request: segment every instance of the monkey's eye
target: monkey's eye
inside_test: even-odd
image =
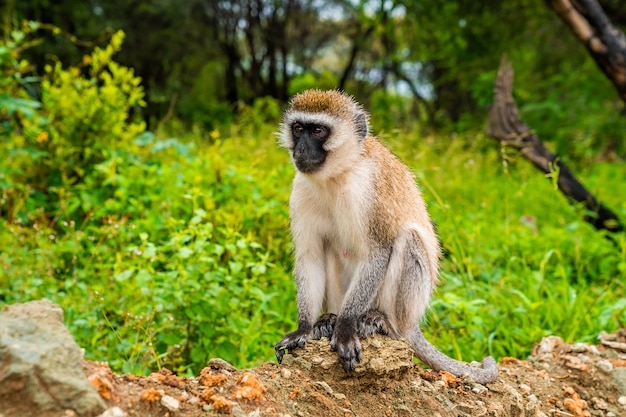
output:
[[[292,127],[292,131],[295,137],[299,138],[302,134],[304,131],[304,130],[303,126],[298,123],[295,123]]]
[[[324,139],[328,134],[328,130],[326,127],[322,126],[315,126],[312,131],[313,137],[316,139]]]

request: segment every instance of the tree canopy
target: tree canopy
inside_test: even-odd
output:
[[[414,125],[447,129],[480,128],[491,100],[491,92],[501,54],[507,53],[516,69],[518,98],[529,122],[549,130],[551,135],[564,144],[571,133],[555,131],[574,120],[588,143],[602,147],[619,147],[622,122],[618,113],[618,98],[577,39],[568,30],[549,3],[528,0],[467,2],[450,2],[391,0],[246,0],[232,1],[210,0],[117,0],[81,2],[76,0],[19,2],[7,0],[2,8],[5,38],[22,19],[37,21],[60,29],[39,33],[46,45],[22,51],[41,74],[46,63],[55,58],[66,64],[77,64],[92,46],[106,44],[112,33],[120,29],[126,33],[125,44],[118,57],[122,64],[133,68],[143,81],[149,106],[142,111],[151,128],[169,112],[185,121],[211,128],[228,123],[241,104],[250,104],[261,97],[272,97],[284,103],[290,95],[306,88],[340,88],[365,101],[373,113],[384,113],[379,124],[384,129]],[[620,1],[604,0],[600,3],[615,26],[623,28],[626,23],[626,6]]]

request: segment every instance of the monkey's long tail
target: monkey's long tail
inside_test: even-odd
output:
[[[497,377],[499,373],[498,367],[494,358],[490,356],[483,359],[482,364],[482,368],[478,367],[473,367],[466,363],[458,361],[447,356],[441,352],[428,341],[424,336],[419,326],[415,326],[407,335],[407,340],[413,349],[418,358],[433,369],[439,371],[447,371],[459,377],[464,375],[468,375],[476,382],[482,384],[493,382]]]

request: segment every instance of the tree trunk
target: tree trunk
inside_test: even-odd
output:
[[[499,69],[494,91],[494,103],[489,112],[489,119],[486,133],[506,145],[516,148],[541,171],[550,175],[558,175],[557,185],[560,191],[571,200],[581,204],[586,208],[587,212],[584,219],[599,230],[606,230],[612,232],[622,231],[623,227],[616,214],[601,203],[581,184],[561,159],[546,149],[537,135],[520,119],[517,107],[512,95],[513,71],[511,64],[503,57]]]
[[[569,27],[584,45],[598,66],[614,85],[621,99],[626,103],[626,35],[612,24],[596,0],[546,0],[550,6]]]

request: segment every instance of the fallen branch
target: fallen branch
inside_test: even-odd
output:
[[[499,68],[494,91],[494,103],[489,112],[489,121],[486,133],[490,136],[501,141],[501,143],[516,148],[539,169],[546,174],[558,176],[557,184],[560,191],[568,198],[583,205],[587,211],[584,219],[599,230],[606,230],[612,232],[618,232],[624,229],[616,214],[601,203],[581,184],[565,164],[554,154],[547,150],[537,135],[520,119],[517,107],[512,95],[513,71],[511,64],[503,57]]]

